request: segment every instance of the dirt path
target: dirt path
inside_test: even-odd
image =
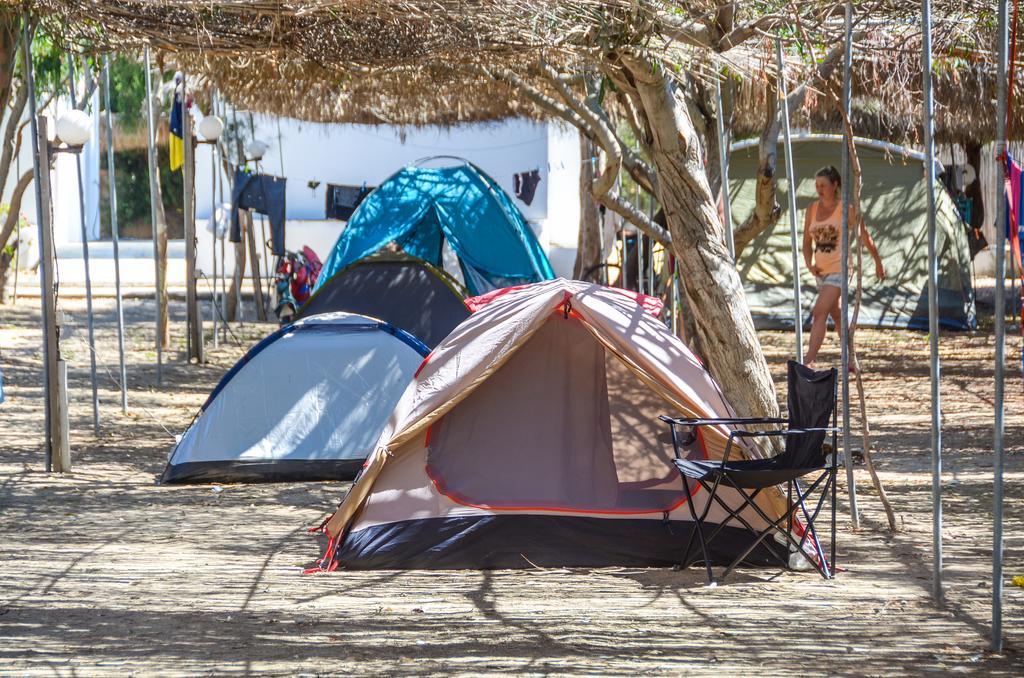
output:
[[[118,372],[112,302],[99,302],[102,422],[99,435],[92,432],[82,303],[67,301],[63,347],[70,364],[73,473],[60,477],[43,474],[39,329],[37,300],[0,308],[0,358],[8,401],[0,406],[0,675],[45,674],[63,675],[243,673],[261,671],[283,674],[523,673],[883,674],[946,671],[1014,675],[1024,674],[1024,589],[1009,586],[1009,575],[1024,575],[1024,411],[1020,379],[1011,368],[1007,385],[1006,590],[1004,605],[1007,652],[997,657],[986,652],[990,616],[992,341],[986,334],[943,336],[946,471],[944,475],[946,610],[930,603],[931,539],[927,342],[920,333],[861,333],[878,465],[905,529],[893,536],[883,530],[885,519],[863,469],[857,471],[864,528],[854,535],[842,506],[839,560],[845,571],[829,583],[812,574],[747,569],[723,587],[707,588],[699,571],[602,569],[471,572],[364,572],[302,577],[299,569],[318,557],[322,544],[304,532],[336,504],[347,485],[331,484],[163,488],[153,485],[171,445],[222,373],[244,350],[233,344],[219,348],[208,366],[185,367],[180,343],[169,360],[161,389],[155,388],[151,303],[129,301],[130,416],[121,416],[112,375]],[[766,333],[762,337],[780,384],[791,335]],[[246,347],[270,328],[250,325],[233,330]],[[180,303],[174,315],[174,337],[183,337]]]

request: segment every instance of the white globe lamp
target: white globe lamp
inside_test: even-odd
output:
[[[89,141],[91,135],[92,121],[89,115],[82,111],[75,109],[66,112],[57,119],[55,132],[58,139],[70,147],[79,148]]]
[[[224,129],[224,123],[221,118],[215,115],[207,115],[201,119],[198,125],[198,132],[205,142],[216,142],[222,134]]]
[[[246,150],[248,158],[255,161],[258,161],[262,159],[268,149],[267,144],[259,140],[253,140],[248,146]]]

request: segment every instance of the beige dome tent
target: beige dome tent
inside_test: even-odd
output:
[[[671,463],[672,449],[657,415],[718,417],[734,415],[715,382],[691,352],[631,292],[561,279],[496,292],[430,353],[396,407],[360,478],[325,527],[331,541],[322,568],[493,568],[541,566],[670,565],[682,560],[691,525],[687,493]],[[750,539],[740,528],[728,527],[714,541],[716,561],[729,561]],[[692,451],[694,458],[721,458],[727,436],[722,429],[708,428]],[[703,493],[694,493],[698,513],[707,501]],[[708,521],[721,520],[725,513],[715,506]],[[752,512],[743,515],[755,526],[764,523]],[[771,555],[759,549],[752,559],[766,561]],[[765,504],[769,516],[781,515]]]

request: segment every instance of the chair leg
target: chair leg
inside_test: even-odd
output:
[[[762,541],[776,529],[782,529],[779,524],[783,520],[787,519],[788,513],[773,521],[758,507],[755,500],[762,490],[758,489],[749,494],[729,479],[729,484],[740,496],[744,500],[744,504],[738,509],[731,508],[720,499],[719,502],[730,516],[719,528],[723,527],[730,519],[734,519],[741,523],[748,531],[756,537],[754,541],[730,563],[722,574],[721,581],[725,579]],[[766,529],[760,532],[750,524],[740,513],[748,505],[752,506],[770,526]],[[784,567],[788,567],[788,561],[779,556],[774,548],[768,547],[769,553],[777,559]]]
[[[831,475],[830,483],[831,485],[831,542],[830,544],[832,571],[836,573],[836,540],[837,542],[836,531],[837,473],[836,457],[833,453],[833,464],[830,471]]]
[[[787,517],[788,515],[787,524],[787,532],[792,533],[792,529],[793,523],[792,519],[793,507],[793,481],[791,480],[787,482]]]
[[[806,522],[805,533],[799,544],[801,551],[806,538],[810,535],[821,566],[818,571],[827,579],[831,579],[833,570],[831,564],[826,559],[815,529],[814,524],[828,494],[832,480],[832,472],[826,471],[805,493],[801,493],[799,483],[795,480],[799,507]],[[813,491],[813,487],[820,483],[823,478],[828,478],[813,514],[809,515],[806,508],[805,499]]]
[[[830,476],[827,471],[814,481],[806,492],[801,492],[799,483],[795,480],[796,488],[797,503],[801,510],[806,524],[804,534],[798,543],[791,534],[786,532],[787,550],[792,546],[798,551],[803,552],[803,546],[809,535],[814,545],[818,559],[817,563],[811,561],[812,566],[826,579],[831,579],[831,572],[816,534],[814,522],[822,507],[829,488],[827,482],[823,489],[816,508],[813,514],[808,515],[804,499],[808,496],[820,485],[823,480]]]
[[[690,555],[696,533],[696,524],[697,522],[692,504],[693,494],[685,477],[682,477],[683,490],[687,492],[689,508],[690,513],[693,518],[693,522],[687,542],[682,561],[680,563],[681,569],[687,569],[692,563]]]
[[[693,506],[693,498],[694,494],[690,492],[687,502],[694,525],[694,530],[698,536],[701,552],[704,562],[709,584],[714,584],[715,580],[713,575],[710,558],[708,556],[707,549],[702,527],[703,519],[706,515],[706,509],[699,518]],[[689,557],[689,544],[688,544],[686,556]],[[684,478],[684,485],[690,490]],[[691,533],[690,543],[692,543],[693,531]],[[688,567],[690,563],[688,561],[684,567]]]
[[[744,521],[748,528],[757,538],[733,561],[722,575],[723,579],[740,563],[768,536],[776,530],[782,531],[782,522],[789,519],[789,512],[773,521],[753,500],[756,495],[749,495],[741,488],[734,485],[734,489],[738,491],[745,501],[745,505],[749,505],[769,526],[760,532],[751,527]],[[793,539],[791,533],[785,532],[787,542],[786,549],[787,553],[791,544],[800,550],[801,545]],[[822,475],[808,488],[808,493],[814,492],[826,475]],[[788,567],[788,561],[783,561],[784,567]],[[821,573],[819,566],[815,565],[816,569]],[[799,497],[799,487],[797,491]]]

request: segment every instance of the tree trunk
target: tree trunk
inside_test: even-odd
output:
[[[740,279],[724,241],[724,229],[718,214],[701,155],[699,141],[685,102],[661,70],[649,62],[625,56],[624,62],[634,78],[653,134],[652,159],[657,169],[660,189],[659,197],[673,241],[673,250],[681,270],[683,292],[692,314],[705,362],[739,416],[778,416],[778,406],[773,382],[756,333]]]
[[[976,179],[971,184],[964,187],[965,195],[972,200],[971,219],[970,225],[974,228],[982,229],[985,222],[985,208],[983,191],[981,190],[980,173],[982,154],[982,144],[968,141],[964,146],[967,164],[971,165],[975,171]]]
[[[580,175],[580,218],[577,251],[573,272],[574,279],[583,279],[584,275],[593,270],[601,263],[601,241],[604,236],[602,220],[598,204],[590,190],[595,178],[595,164],[590,161],[595,151],[593,144],[582,134],[579,134],[582,160]]]
[[[3,224],[0,228],[0,251],[6,247],[19,222],[21,202],[25,191],[33,179],[33,170],[29,168],[19,179],[12,193],[7,215]],[[11,259],[0,257],[0,304],[5,297],[5,289],[8,270],[11,264]]]
[[[734,244],[737,260],[745,247],[761,233],[774,228],[780,218],[782,209],[777,200],[777,159],[778,139],[781,127],[781,121],[778,116],[775,96],[773,92],[767,97],[766,123],[758,145],[759,157],[755,190],[755,205],[753,210],[743,222],[734,228]]]
[[[162,198],[162,189],[157,176],[156,187],[157,238],[158,264],[160,272],[160,288],[158,296],[160,302],[158,311],[162,330],[161,344],[162,348],[169,348],[169,335],[168,288],[168,232],[165,209]]]
[[[756,180],[755,206],[753,210],[743,222],[734,229],[734,245],[737,258],[746,246],[765,230],[773,229],[781,216],[781,207],[776,200],[776,153],[774,149],[769,153],[760,152]]]
[[[6,110],[9,101],[15,74],[15,69],[20,44],[21,28],[21,13],[17,9],[10,8],[0,11],[0,111]]]
[[[15,238],[12,242],[13,248],[9,250],[5,248],[0,248],[0,305],[4,305],[7,303],[6,286],[11,266],[11,263],[14,257],[15,248],[19,247],[19,240]]]
[[[160,273],[159,278],[160,288],[157,295],[159,302],[159,307],[157,311],[159,318],[159,327],[163,329],[160,341],[162,348],[169,348],[169,321],[167,288],[168,250],[168,232],[166,214],[162,197],[162,188],[160,182],[158,148],[154,140],[152,164],[149,169],[151,175],[152,189],[155,195],[157,253],[157,263]],[[150,100],[152,121],[156,122],[160,120],[159,98],[155,96]]]

